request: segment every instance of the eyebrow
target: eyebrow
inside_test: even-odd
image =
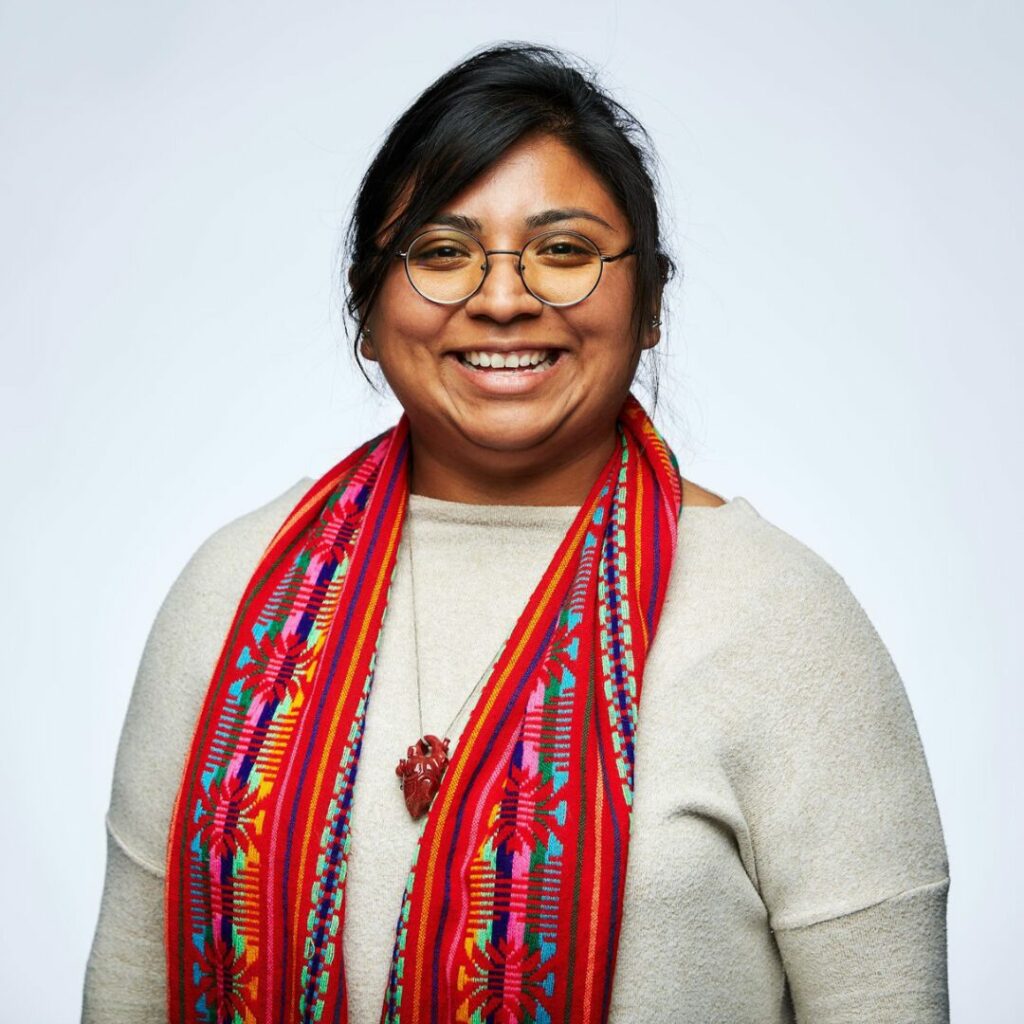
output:
[[[581,219],[593,221],[613,230],[613,226],[596,214],[583,208],[554,208],[524,217],[524,226],[531,229],[543,227],[566,220]],[[483,224],[475,218],[455,213],[447,215],[443,213],[429,219],[428,223],[448,226],[472,233],[479,233],[483,231]]]

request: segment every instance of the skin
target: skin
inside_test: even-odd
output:
[[[557,308],[540,303],[523,285],[513,256],[496,255],[481,289],[463,304],[442,306],[423,298],[409,284],[401,260],[395,260],[367,322],[371,337],[361,340],[361,355],[377,363],[409,418],[412,449],[410,489],[414,493],[452,501],[481,504],[580,505],[618,444],[615,421],[632,381],[642,349],[658,344],[661,331],[650,328],[639,347],[634,345],[630,319],[634,284],[633,257],[606,264],[597,290],[576,306]],[[604,254],[617,254],[632,243],[630,224],[601,180],[572,149],[550,135],[522,139],[437,214],[459,214],[481,223],[475,233],[487,249],[520,249],[533,234],[561,227],[586,233]],[[457,363],[456,350],[509,348],[561,348],[559,362],[542,385],[526,394],[490,395],[478,388]],[[577,216],[540,229],[525,227],[525,217],[552,209],[584,209],[605,223]],[[721,505],[724,499],[684,480],[683,505]]]

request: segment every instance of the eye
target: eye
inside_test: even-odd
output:
[[[469,255],[466,251],[451,245],[437,245],[425,250],[417,253],[418,258],[439,260],[446,259],[453,259]]]
[[[442,243],[438,242],[424,247],[419,247],[411,254],[418,259],[451,259],[470,256],[466,248],[454,243]]]
[[[543,263],[550,265],[566,265],[574,267],[587,264],[600,258],[596,249],[585,240],[571,235],[554,235],[539,240],[533,251],[534,257]]]
[[[422,238],[415,242],[409,253],[409,260],[418,266],[430,269],[451,269],[463,266],[475,258],[472,248],[463,240],[444,235],[433,235]]]
[[[566,241],[559,241],[550,243],[541,248],[541,252],[546,254],[555,255],[571,255],[580,253],[586,251],[577,244]]]

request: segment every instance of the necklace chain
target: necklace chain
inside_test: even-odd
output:
[[[415,578],[413,562],[413,537],[410,529],[408,550],[410,573],[412,613],[414,632],[414,648],[416,671],[417,699],[420,729],[420,736],[425,736],[423,720],[419,662],[419,649],[416,604]],[[482,682],[486,679],[505,644],[503,640],[497,652],[467,696],[455,716],[441,735],[442,739],[447,738],[452,727],[461,716],[470,700],[479,688]],[[408,531],[411,524],[411,518],[407,515],[405,527]]]

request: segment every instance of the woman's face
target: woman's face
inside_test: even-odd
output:
[[[413,491],[438,495],[473,492],[473,485],[445,488],[444,477],[475,475],[488,481],[537,479],[549,473],[565,472],[572,460],[590,461],[589,483],[614,449],[616,416],[628,392],[640,354],[631,328],[635,260],[631,255],[604,265],[598,287],[578,305],[554,308],[539,301],[524,287],[514,255],[491,255],[489,272],[480,290],[460,305],[439,305],[423,297],[409,284],[402,261],[395,259],[367,322],[371,335],[360,346],[363,356],[378,361],[385,377],[409,418],[413,447]],[[437,216],[459,215],[486,249],[518,250],[537,233],[560,228],[578,231],[592,239],[603,255],[615,255],[634,243],[630,225],[603,183],[570,148],[549,135],[522,140],[442,209]],[[466,362],[466,353],[542,353],[554,362],[538,370],[478,368]],[[531,228],[527,218],[554,217],[553,210],[566,214]],[[656,328],[644,338],[644,349],[658,342]],[[443,225],[430,220],[420,230]]]

